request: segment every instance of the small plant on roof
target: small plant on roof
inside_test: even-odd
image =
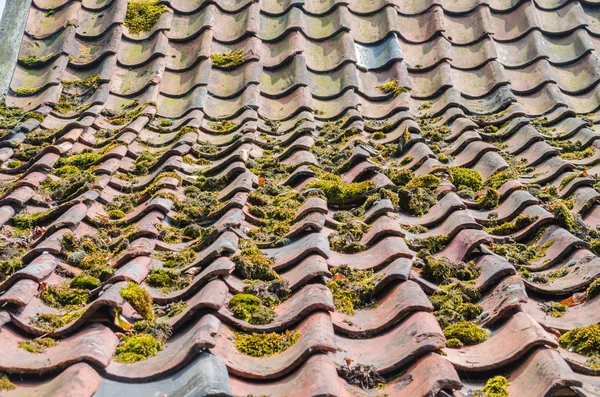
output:
[[[237,66],[241,64],[245,61],[244,52],[243,48],[238,50],[232,51],[225,53],[219,54],[215,54],[209,55],[212,61],[214,66],[217,66],[223,68],[232,68]]]
[[[160,0],[130,0],[127,5],[126,15],[124,24],[129,30],[130,34],[138,34],[142,32],[149,32],[158,21],[161,15],[167,11],[166,7],[160,4]]]
[[[287,330],[282,333],[273,332],[271,333],[235,333],[235,345],[239,351],[247,355],[255,357],[260,357],[271,356],[282,352],[293,346],[300,337],[300,333],[295,330]]]
[[[129,281],[126,287],[122,288],[120,291],[120,295],[146,320],[153,320],[155,316],[152,306],[152,299],[148,292],[144,288],[133,282]]]
[[[121,339],[120,344],[117,348],[114,357],[113,357],[115,361],[126,364],[142,361],[157,354],[163,347],[163,343],[150,334],[136,334],[138,335],[126,336]]]
[[[397,79],[388,82],[377,86],[376,87],[377,89],[385,93],[393,93],[394,97],[398,96],[399,94],[404,93],[409,91],[408,89],[399,85]]]

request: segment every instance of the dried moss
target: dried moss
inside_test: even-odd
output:
[[[6,375],[2,375],[4,376],[0,376],[0,391],[10,391],[15,389],[16,387],[16,385],[10,381]]]
[[[381,276],[376,274],[371,270],[363,270],[353,269],[346,265],[341,265],[332,269],[333,279],[327,282],[327,286],[332,292],[334,303],[336,310],[348,315],[353,315],[355,310],[364,308],[370,306],[374,301],[374,293],[377,282],[381,279]]]
[[[501,376],[496,376],[489,379],[486,383],[481,391],[477,391],[472,397],[508,397],[509,395],[508,386],[509,388],[509,382],[505,377]]]
[[[388,82],[377,86],[375,87],[380,91],[386,93],[393,93],[394,98],[395,97],[402,93],[405,93],[409,91],[408,89],[399,85],[397,79]]]
[[[308,183],[306,187],[320,189],[326,197],[328,202],[332,204],[337,204],[344,203],[355,200],[376,187],[375,182],[369,181],[347,183],[340,177],[330,173],[325,173],[319,180]]]
[[[251,324],[257,324],[257,325],[270,323],[276,317],[276,313],[270,308],[264,305],[261,299],[251,294],[237,294],[232,297],[228,304],[228,308],[232,313],[234,317],[241,319]]]
[[[255,357],[262,357],[271,356],[282,352],[293,346],[300,337],[300,333],[295,330],[287,330],[282,333],[271,332],[273,333],[235,333],[235,345],[239,351],[247,355]]]
[[[513,221],[507,222],[497,226],[483,228],[485,229],[483,230],[492,235],[505,236],[515,233],[530,225],[536,221],[538,217],[534,216],[518,215]]]
[[[117,348],[113,359],[117,362],[126,364],[133,363],[145,360],[150,357],[155,356],[163,347],[163,343],[150,334],[137,334],[139,335],[126,336],[121,339],[120,344]]]
[[[244,53],[244,49],[232,51],[226,53],[218,54],[211,54],[210,57],[212,61],[214,66],[228,69],[229,68],[233,68],[242,64],[245,60]]]
[[[258,249],[254,243],[248,240],[245,240],[241,245],[241,252],[231,257],[231,259],[235,265],[237,271],[244,279],[270,281],[279,278],[276,272],[273,271],[272,267],[274,263],[273,259],[267,257]]]
[[[18,342],[18,347],[27,351],[31,353],[38,354],[44,353],[47,349],[55,346],[57,342],[53,339],[48,337],[38,338],[31,341],[22,341]]]
[[[576,328],[562,335],[559,340],[560,345],[565,348],[587,356],[600,355],[600,324],[594,324],[589,326],[581,328]]]
[[[85,305],[89,298],[89,291],[82,289],[70,288],[67,282],[59,285],[49,285],[44,289],[40,295],[40,299],[46,304],[51,307],[58,308],[64,308],[69,310],[73,310],[81,307]]]
[[[482,329],[472,322],[466,321],[459,322],[450,325],[444,329],[444,336],[448,339],[456,339],[464,345],[473,345],[478,344],[488,339],[491,334],[489,330]]]
[[[148,292],[144,288],[133,282],[129,281],[126,287],[122,288],[120,291],[120,295],[146,320],[153,320],[155,316],[152,306],[152,299]]]
[[[127,5],[127,9],[124,24],[129,30],[130,33],[134,34],[138,34],[142,32],[149,32],[158,21],[161,15],[167,11],[166,7],[160,4],[160,0],[130,0]]]

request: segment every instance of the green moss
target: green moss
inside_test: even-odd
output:
[[[412,245],[413,245],[421,249],[427,250],[428,253],[432,254],[445,248],[449,241],[448,236],[432,236],[425,238],[418,238],[411,241]]]
[[[120,292],[121,297],[127,301],[145,320],[153,320],[155,317],[152,306],[152,299],[148,292],[144,288],[133,282],[129,281],[126,287],[122,288]]]
[[[501,376],[496,376],[489,379],[486,383],[481,391],[477,391],[472,397],[508,397],[509,395],[508,386],[509,388],[509,382],[505,377]]]
[[[43,88],[40,87],[36,88],[19,88],[12,90],[15,95],[20,97],[25,96],[30,96],[34,95],[42,90],[42,89]]]
[[[89,298],[89,291],[82,289],[70,288],[67,282],[59,285],[49,285],[44,289],[40,295],[41,300],[50,307],[59,308],[65,308],[71,310],[79,308],[85,305]]]
[[[565,348],[587,356],[591,356],[600,354],[600,324],[594,324],[587,327],[580,328],[576,328],[562,335],[559,340],[560,345]]]
[[[530,225],[537,220],[537,216],[533,216],[519,215],[513,221],[507,222],[497,226],[483,228],[485,229],[483,230],[492,235],[505,236],[515,233]]]
[[[53,339],[48,337],[38,338],[31,341],[22,341],[18,342],[18,347],[27,351],[31,353],[37,354],[44,353],[47,349],[55,346],[57,342]]]
[[[336,231],[330,234],[328,237],[331,249],[335,251],[349,254],[363,251],[366,247],[360,243],[361,239],[369,230],[370,226],[363,222],[361,220],[350,215],[350,217],[346,217],[337,227]],[[334,218],[339,217],[340,213],[348,213],[343,211],[335,213]]]
[[[545,312],[547,314],[551,316],[556,318],[561,317],[567,312],[568,308],[565,304],[562,304],[558,302],[554,302],[550,301],[552,302],[543,302],[541,305],[541,310]]]
[[[129,30],[130,33],[134,34],[138,34],[142,32],[149,32],[158,21],[161,15],[167,11],[166,7],[160,4],[160,0],[130,0],[127,5],[127,9],[124,24]]]
[[[434,175],[428,174],[412,178],[405,186],[406,189],[417,188],[421,188],[429,190],[434,190],[438,188],[441,182],[440,178]]]
[[[17,215],[12,218],[13,224],[17,229],[23,230],[27,230],[42,224],[46,220],[47,220],[53,211],[51,209],[50,211],[34,212],[36,213]]]
[[[61,114],[66,114],[72,112],[82,112],[90,108],[92,104],[82,104],[81,99],[72,94],[64,92],[59,99],[58,103],[55,105],[54,110]]]
[[[235,333],[235,345],[239,351],[247,355],[255,357],[263,357],[270,356],[281,353],[296,343],[300,336],[300,332],[293,330],[288,330],[282,333]]]
[[[254,243],[249,240],[245,240],[242,244],[242,248],[240,254],[233,255],[231,258],[236,267],[236,271],[245,279],[271,281],[280,277],[271,269],[275,262],[270,258],[266,257],[256,246]]]
[[[256,280],[244,280],[245,284],[243,291],[244,293],[253,295],[259,298],[266,307],[273,308],[291,296],[291,291],[289,287],[289,282],[281,279],[275,279],[270,281]]]
[[[549,272],[547,276],[549,280],[553,280],[556,279],[561,278],[569,274],[570,270],[570,269],[568,265],[563,265],[562,267],[554,271],[550,272]]]
[[[157,354],[163,347],[163,343],[155,338],[153,335],[147,334],[137,334],[139,335],[127,336],[122,338],[113,358],[117,362],[127,364],[142,361]]]
[[[446,341],[446,346],[450,348],[459,348],[463,346],[463,344],[459,339],[455,338],[451,338]]]
[[[326,197],[328,202],[332,204],[336,204],[348,202],[356,199],[376,187],[375,182],[369,181],[347,183],[340,177],[330,173],[325,173],[321,179],[308,183],[306,188],[313,188],[320,189]]]
[[[162,293],[168,293],[185,288],[191,283],[191,277],[187,276],[183,276],[171,270],[161,269],[153,269],[145,280],[148,285],[156,288],[160,288]]]
[[[380,91],[386,93],[393,93],[395,97],[402,93],[405,93],[409,91],[408,89],[399,85],[397,79],[388,82],[377,86],[375,87]]]
[[[485,180],[484,185],[493,189],[498,189],[504,185],[507,181],[514,180],[518,181],[519,173],[517,168],[512,167],[501,171],[496,172]]]
[[[112,219],[120,219],[124,217],[125,217],[125,213],[121,210],[116,209],[114,210],[110,210],[108,213],[109,218]]]
[[[90,172],[84,171],[70,177],[53,182],[49,178],[43,183],[42,187],[47,190],[52,199],[59,201],[67,200],[86,189],[89,188],[89,185],[98,181],[98,177]]]
[[[240,125],[236,123],[228,120],[221,120],[219,121],[211,122],[209,123],[209,127],[215,131],[221,133],[227,133],[235,129]]]
[[[585,297],[586,300],[590,300],[599,294],[600,294],[600,278],[596,279],[590,284],[586,290]]]
[[[32,323],[37,327],[47,332],[50,332],[63,327],[73,322],[82,316],[84,312],[83,310],[79,311],[73,311],[60,314],[40,314],[35,317]]]
[[[131,103],[124,107],[120,113],[116,114],[110,114],[108,117],[107,122],[112,125],[121,126],[129,123],[133,120],[140,116],[142,112],[146,107],[151,106],[157,106],[152,103],[146,103],[141,105],[136,101],[132,101]]]
[[[334,276],[332,280],[328,281],[326,285],[332,292],[334,303],[336,310],[348,315],[353,315],[355,310],[367,307],[374,302],[374,293],[377,282],[381,279],[381,275],[377,275],[371,270],[363,270],[353,269],[346,265],[341,265],[330,270]]]
[[[237,294],[232,297],[228,304],[228,306],[234,317],[241,319],[251,324],[268,324],[276,317],[276,313],[270,308],[265,306],[260,298],[250,294]]]
[[[476,195],[476,201],[479,205],[481,209],[486,209],[488,210],[496,208],[498,206],[500,197],[499,193],[494,189],[488,188],[483,191],[480,194]]]
[[[50,53],[40,58],[40,57],[33,56],[23,57],[18,59],[18,63],[23,66],[27,68],[34,68],[46,63],[49,60],[54,57],[54,53]]]
[[[183,267],[188,265],[192,263],[196,256],[196,252],[190,249],[179,251],[169,251],[155,252],[155,257],[163,262],[163,266],[167,268]]]
[[[488,339],[491,335],[490,331],[481,328],[469,321],[464,321],[449,325],[449,326],[444,329],[444,336],[448,339],[457,339],[464,345],[473,345],[478,344]]]
[[[465,263],[461,261],[453,262],[444,257],[436,258],[432,256],[426,256],[421,271],[421,276],[433,282],[440,283],[448,280],[451,278],[456,278],[463,281],[468,281],[476,279],[480,275],[481,271],[475,264],[473,261]]]
[[[18,123],[24,120],[31,119],[35,119],[39,121],[43,121],[44,117],[41,113],[37,112],[25,112],[22,108],[16,107],[7,107],[4,101],[0,100],[0,129],[11,129],[15,127]]]
[[[577,235],[581,235],[579,232],[581,228],[577,223],[573,215],[570,210],[572,207],[572,201],[568,202],[565,200],[557,200],[549,204],[549,208],[555,217],[559,225],[565,228],[571,232]]]
[[[81,274],[72,279],[70,283],[70,288],[90,290],[99,287],[101,284],[100,280],[94,277]]]
[[[517,265],[528,265],[544,257],[548,249],[553,245],[554,241],[550,240],[540,246],[511,243],[512,244],[494,244],[492,247],[492,251],[497,254],[506,257],[510,263]]]
[[[15,389],[16,387],[16,385],[10,381],[6,375],[2,375],[4,376],[0,376],[0,391],[10,391]]]
[[[172,334],[172,328],[167,322],[163,321],[157,321],[141,320],[134,323],[133,331],[139,334],[147,334],[152,336],[162,343],[166,342]],[[169,312],[173,311],[173,309],[169,309]],[[179,305],[175,307],[176,309]]]
[[[483,308],[476,303],[481,297],[479,290],[475,286],[474,281],[462,282],[456,281],[449,284],[443,285],[430,296],[429,298],[434,308],[434,314],[443,329],[453,323],[464,321],[473,321],[483,312]]]
[[[211,54],[210,57],[212,61],[214,66],[225,68],[232,68],[241,65],[245,60],[244,53],[244,49],[232,51],[226,53],[218,54]]]
[[[477,171],[472,169],[459,167],[449,167],[448,169],[450,176],[451,182],[460,190],[462,187],[469,188],[475,191],[479,190],[482,184],[483,180],[482,175]]]

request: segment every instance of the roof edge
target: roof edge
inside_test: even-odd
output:
[[[0,37],[3,37],[0,41],[0,100],[4,98],[9,88],[16,64],[32,0],[8,0],[6,4],[0,20]]]

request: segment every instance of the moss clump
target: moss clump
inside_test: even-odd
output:
[[[332,280],[328,281],[326,285],[332,292],[334,303],[336,310],[348,315],[353,315],[355,310],[367,307],[373,303],[374,299],[374,293],[377,282],[381,279],[381,275],[377,275],[371,270],[359,270],[350,268],[348,265],[341,265],[330,270],[334,276]]]
[[[239,50],[231,51],[226,53],[218,54],[211,54],[210,57],[212,61],[214,66],[225,68],[232,68],[241,65],[245,60],[243,48]]]
[[[17,229],[24,230],[28,230],[43,223],[48,218],[52,211],[43,211],[29,214],[25,214],[14,216],[12,219],[13,224]]]
[[[479,205],[481,209],[486,209],[488,210],[496,208],[498,206],[500,197],[499,193],[494,189],[488,188],[481,192],[476,195],[476,201]]]
[[[49,60],[54,57],[54,53],[50,53],[45,56],[41,57],[32,56],[24,57],[18,59],[18,63],[23,66],[27,68],[34,68],[40,66],[44,64]]]
[[[517,265],[528,265],[544,257],[548,249],[553,245],[554,241],[550,240],[540,246],[513,243],[507,244],[494,244],[492,247],[492,251],[497,254],[506,257],[510,263]]]
[[[483,312],[483,308],[477,304],[481,296],[473,281],[467,282],[454,282],[449,284],[443,285],[429,297],[434,309],[434,314],[443,329],[453,323],[464,321],[473,321]]]
[[[65,179],[53,182],[49,178],[42,186],[49,194],[51,198],[57,201],[64,201],[72,197],[82,191],[89,188],[89,185],[98,181],[98,177],[90,172],[85,171]]]
[[[227,133],[233,130],[239,126],[240,125],[236,123],[228,120],[218,120],[220,121],[211,122],[209,123],[209,127],[215,131],[221,133]]]
[[[586,290],[585,297],[586,300],[590,300],[599,294],[600,294],[600,278],[598,278],[591,283]]]
[[[132,330],[138,334],[147,334],[152,336],[162,343],[166,342],[172,334],[172,328],[167,322],[161,321],[154,321],[143,320],[135,322]],[[180,306],[180,302],[174,307],[176,308]]]
[[[115,209],[117,210],[112,210],[108,211],[108,215],[110,219],[121,219],[125,217],[125,213],[121,210]]]
[[[281,353],[293,345],[300,338],[300,333],[295,330],[288,330],[282,333],[235,333],[235,345],[239,351],[247,355],[255,357],[263,357],[270,356]]]
[[[127,364],[142,361],[157,354],[163,347],[163,343],[150,334],[137,334],[139,335],[127,336],[122,338],[113,358],[117,362]]]
[[[174,217],[177,226],[184,227],[195,222],[201,222],[205,216],[218,209],[222,205],[217,198],[218,193],[216,192],[202,190],[195,186],[188,186],[184,191],[186,197],[183,201],[175,200],[174,205],[175,210],[177,213]]]
[[[290,297],[291,291],[289,287],[289,282],[281,279],[275,279],[270,281],[254,280],[244,280],[245,284],[243,291],[244,293],[253,295],[259,298],[266,307],[273,308]]]
[[[128,3],[124,24],[129,30],[130,34],[138,34],[142,32],[149,32],[158,21],[161,15],[168,10],[162,5],[161,5],[159,0],[130,0]]]
[[[172,251],[155,252],[155,257],[163,262],[163,266],[167,268],[171,268],[180,267],[186,266],[190,264],[194,261],[196,254],[192,249],[188,249],[176,252]]]
[[[453,339],[448,339],[446,342],[446,346],[450,348],[459,348],[463,346],[463,344],[460,340],[456,338],[451,338]]]
[[[444,257],[436,258],[432,256],[426,256],[421,269],[421,276],[433,282],[440,283],[453,278],[463,281],[468,281],[476,279],[480,275],[481,271],[472,260],[466,263],[461,261],[453,262]]]
[[[505,183],[510,180],[518,180],[519,175],[518,168],[512,167],[495,173],[486,179],[484,185],[493,189],[499,189]]]
[[[127,301],[143,318],[150,321],[154,319],[155,315],[152,306],[152,299],[148,292],[144,288],[133,282],[129,281],[127,286],[121,289],[120,292],[121,297]]]
[[[406,211],[417,216],[421,216],[428,212],[429,210],[437,201],[436,189],[438,188],[441,181],[436,175],[424,175],[423,176],[415,177],[408,181],[400,192],[400,196],[403,200],[400,200],[400,206]],[[397,183],[400,176],[398,174],[395,183]]]
[[[537,220],[537,216],[533,216],[519,215],[514,220],[497,226],[489,227],[484,228],[484,231],[493,235],[506,236],[517,232],[530,225]]]
[[[565,228],[571,232],[579,237],[584,237],[581,235],[586,234],[576,220],[570,209],[574,206],[572,200],[556,200],[549,204],[549,209],[553,214],[559,225]]]
[[[561,317],[567,312],[568,308],[565,304],[562,304],[558,302],[545,302],[540,305],[541,310],[545,312],[547,314],[551,316],[556,318]]]
[[[41,113],[37,112],[26,112],[22,109],[17,107],[7,107],[4,101],[0,101],[0,129],[11,129],[15,127],[18,123],[24,120],[31,119],[35,119],[39,121],[43,121],[44,117]]]
[[[587,356],[600,355],[600,324],[594,324],[589,326],[581,328],[576,328],[562,335],[559,340],[560,345],[565,348]]]
[[[97,288],[101,285],[101,281],[93,276],[88,276],[81,274],[73,278],[70,283],[70,288],[89,290]]]
[[[165,293],[169,293],[173,291],[181,290],[191,284],[192,278],[188,276],[183,276],[171,270],[161,269],[153,269],[146,279],[146,283],[151,286],[156,288],[160,288],[161,292]]]
[[[242,245],[240,254],[237,254],[231,257],[231,259],[235,265],[238,272],[244,279],[270,281],[280,277],[273,271],[272,267],[275,263],[272,259],[267,257],[258,249],[254,243],[249,240],[245,240]]]
[[[450,325],[444,329],[444,336],[448,339],[457,339],[464,345],[473,345],[478,344],[488,339],[491,334],[489,330],[482,329],[472,322],[466,321],[459,322]]]
[[[70,288],[67,282],[59,285],[50,285],[46,287],[40,295],[40,299],[46,304],[51,307],[58,308],[66,308],[70,310],[79,308],[85,305],[89,298],[89,291],[82,289]]]
[[[16,385],[10,381],[6,375],[2,375],[4,376],[0,376],[0,391],[7,391],[14,390],[16,387]]]
[[[467,168],[457,167],[449,167],[448,169],[450,176],[451,181],[459,190],[462,188],[467,188],[471,189],[475,191],[479,190],[482,184],[483,180],[482,175],[478,171]]]
[[[328,202],[332,204],[336,204],[343,203],[355,200],[376,187],[375,182],[369,181],[347,183],[340,177],[330,173],[325,173],[321,179],[308,183],[306,188],[313,188],[320,189],[326,197]]]
[[[47,337],[43,338],[39,338],[31,341],[22,341],[18,342],[18,347],[32,353],[38,354],[43,353],[49,348],[56,346],[56,342],[54,339]]]
[[[397,79],[392,80],[392,81],[376,86],[376,90],[377,89],[382,92],[387,93],[393,93],[394,98],[395,97],[402,93],[404,93],[410,91],[406,88],[399,85]]]
[[[232,297],[227,306],[235,317],[243,320],[251,324],[267,324],[271,322],[276,315],[276,313],[270,308],[265,306],[260,298],[250,294],[237,294]]]
[[[329,235],[328,238],[330,246],[334,251],[351,254],[363,251],[367,247],[360,243],[362,237],[369,231],[370,226],[348,212],[344,211],[339,211],[334,216],[333,218],[342,222],[337,226],[337,230]]]
[[[425,238],[419,238],[415,239],[410,242],[421,250],[426,250],[428,253],[432,254],[441,250],[447,246],[449,240],[448,236],[432,236]]]
[[[508,386],[509,388],[509,382],[505,377],[501,376],[496,376],[489,379],[486,383],[481,391],[477,391],[472,397],[508,397],[509,395]]]
[[[50,332],[63,327],[73,322],[83,315],[84,311],[83,310],[79,311],[75,311],[59,314],[41,314],[35,317],[32,323],[37,327],[47,332]]]

